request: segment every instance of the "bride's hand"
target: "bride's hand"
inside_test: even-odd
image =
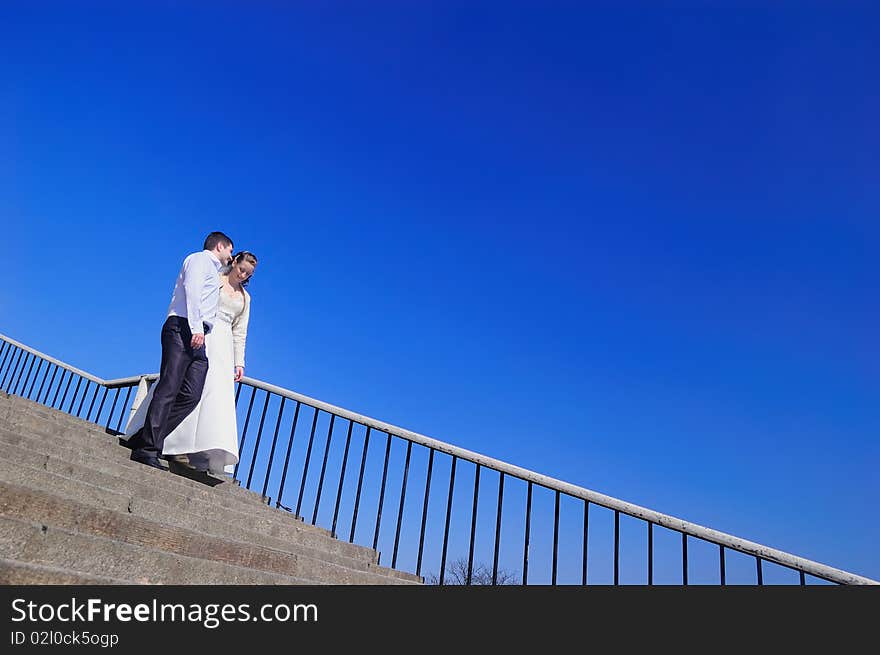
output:
[[[240,366],[236,366],[235,369],[235,375],[234,380],[235,382],[239,382],[243,376],[244,368]]]

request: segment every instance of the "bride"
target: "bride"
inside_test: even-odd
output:
[[[237,425],[234,396],[234,383],[240,381],[244,372],[244,357],[250,310],[250,295],[245,288],[253,275],[257,262],[256,256],[245,250],[233,256],[232,263],[221,271],[220,297],[214,327],[205,337],[205,347],[209,365],[200,402],[186,418],[165,438],[162,454],[168,461],[172,471],[183,469],[205,471],[218,475],[231,472],[238,461]],[[143,423],[156,386],[154,383],[130,420],[124,435],[126,439],[139,430]]]

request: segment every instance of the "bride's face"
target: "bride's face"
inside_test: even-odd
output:
[[[243,258],[240,262],[234,263],[228,275],[229,279],[231,282],[240,284],[248,279],[253,275],[255,268],[254,264],[244,259]]]

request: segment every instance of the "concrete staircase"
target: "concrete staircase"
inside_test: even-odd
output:
[[[259,495],[226,480],[213,486],[129,461],[129,451],[101,427],[25,399],[0,392],[0,584],[132,584],[335,585],[422,584],[422,578],[378,565],[375,550],[335,539],[327,530],[304,523],[286,511],[267,506]]]

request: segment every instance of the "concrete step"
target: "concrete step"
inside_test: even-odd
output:
[[[107,434],[97,426],[26,400],[15,397],[7,397],[5,404],[0,393],[0,426],[21,433],[28,433],[50,441],[54,444],[60,442],[65,447],[75,447],[94,456],[110,457],[117,461],[123,460],[135,469],[149,468],[129,460],[130,449],[120,446],[118,438]],[[174,476],[176,480],[194,483],[203,488],[213,487],[218,493],[211,493],[212,499],[230,497],[253,503],[266,507],[266,499],[257,492],[243,488],[228,480],[224,481],[213,476],[205,476],[211,481],[211,485],[186,479],[181,476]],[[304,525],[312,525],[299,517],[284,510],[292,518],[302,521]],[[330,531],[319,526],[312,526],[312,529],[321,531],[329,535]],[[53,449],[63,446],[53,445]],[[4,418],[4,407],[7,413]]]
[[[20,425],[0,423],[0,442],[25,449],[36,455],[54,456],[64,461],[80,465],[88,469],[152,485],[156,484],[153,469],[128,459],[128,450],[115,444],[100,443],[90,438],[91,443],[80,443],[75,439],[62,438],[55,434],[47,434],[39,427],[27,427]],[[266,506],[257,495],[250,496],[232,495],[221,492],[216,488],[185,477],[167,473],[162,487],[201,499],[208,503],[242,511],[254,511],[259,512],[276,511],[274,507]],[[302,521],[285,512],[289,521],[305,526]],[[313,528],[318,531],[330,533],[320,528]]]
[[[34,468],[20,462],[12,463],[0,456],[0,481],[54,494],[59,498],[58,503],[79,502],[93,507],[135,516],[164,524],[194,531],[210,536],[233,539],[242,543],[259,545],[302,556],[306,555],[348,568],[374,572],[406,581],[418,579],[405,572],[395,571],[374,564],[374,552],[368,549],[311,533],[303,533],[290,525],[272,524],[251,515],[228,511],[219,512],[214,508],[189,507],[189,511],[169,508],[167,502],[152,502],[115,490],[68,477],[45,469]],[[156,471],[157,476],[169,475]],[[34,519],[40,519],[39,514],[33,514]]]
[[[75,572],[52,566],[41,565],[26,563],[8,559],[0,559],[0,585],[118,585],[133,584],[128,580],[124,580]]]
[[[94,457],[108,458],[118,462],[124,462],[133,471],[150,468],[129,460],[130,451],[118,444],[117,438],[98,432],[83,431],[77,427],[68,425],[66,421],[45,420],[31,407],[18,407],[7,413],[6,419],[0,419],[0,427],[19,434],[36,437],[50,444],[48,448],[39,447],[46,453],[55,452],[61,449],[75,449]],[[233,484],[223,483],[213,487],[179,476],[173,476],[172,479],[191,488],[212,489],[210,497],[216,499],[231,498],[246,501],[250,510],[257,506],[267,508],[265,501],[258,493],[237,486]],[[311,528],[329,535],[329,530],[303,522]],[[295,517],[289,512],[285,513],[290,517],[302,521],[299,517]]]
[[[238,585],[321,584],[317,581],[263,572],[236,566],[125,543],[117,540],[83,534],[31,520],[22,520],[0,517],[0,558],[41,566],[49,566],[79,574],[109,577],[129,581],[129,584],[221,584]]]
[[[109,434],[101,427],[89,422],[25,399],[0,393],[0,424],[19,425],[23,427],[35,427],[45,436],[54,436],[82,444],[99,444],[106,445],[108,451],[116,452],[127,457],[131,453],[126,447],[120,448],[119,437]],[[216,480],[231,483],[221,485],[222,492],[243,497],[260,499],[259,494],[241,487],[230,480],[218,478]]]
[[[38,516],[41,524],[50,528],[67,530],[78,534],[104,538],[197,559],[238,566],[246,569],[333,584],[393,584],[401,581],[375,571],[365,570],[360,566],[349,568],[343,564],[328,562],[318,557],[284,551],[204,534],[110,510],[93,508],[85,504],[63,499],[53,494],[7,483],[0,483],[0,517],[24,522]]]
[[[207,537],[226,539],[255,547],[272,549],[300,557],[310,557],[328,564],[391,579],[392,583],[421,583],[422,579],[409,573],[377,565],[375,550],[332,538],[328,530],[304,523],[285,511],[266,506],[258,494],[227,483],[212,487],[132,462],[128,458],[129,451],[98,426],[26,400],[0,393],[0,480],[25,486],[33,490],[43,490],[97,509],[107,509],[140,518],[165,523],[169,527],[193,531]]]
[[[79,464],[86,469],[85,474],[92,471],[113,475],[153,486],[156,482],[155,473],[164,473],[163,488],[203,500],[208,503],[243,512],[253,512],[295,524],[302,529],[330,537],[330,532],[323,528],[305,523],[288,512],[266,505],[257,494],[244,495],[223,493],[221,489],[225,484],[212,487],[195,480],[165,472],[161,472],[128,459],[128,450],[118,445],[90,438],[83,440],[77,436],[67,436],[63,434],[49,434],[40,426],[27,426],[0,422],[0,442],[29,450],[33,453],[56,457],[72,464]]]
[[[26,449],[11,445],[0,437],[0,469],[4,462],[13,462],[20,470],[19,480],[27,476],[28,471],[21,467],[54,473],[71,480],[77,480],[115,492],[126,491],[133,494],[131,485],[122,480],[117,483],[113,476],[95,473],[85,466],[76,465],[61,458],[32,452]],[[374,552],[360,547],[354,547],[347,551],[333,543],[324,543],[329,537],[308,539],[297,532],[292,539],[288,538],[284,542],[285,546],[323,553],[333,557],[343,558],[347,563],[365,565],[374,562]],[[161,486],[155,487],[160,490],[155,496],[151,496],[152,504],[167,508],[174,508],[167,501],[168,495],[161,493]],[[210,516],[218,516],[217,510],[211,507],[200,508],[191,503],[185,507],[191,513],[204,513]],[[243,533],[249,536],[248,541],[258,542],[262,540],[259,532],[250,531]],[[223,514],[232,521],[239,517],[234,514]],[[90,495],[94,494],[91,487],[87,487],[82,490]],[[52,487],[45,487],[51,491]]]
[[[62,471],[65,475],[96,483],[92,474],[94,470],[155,486],[156,470],[128,460],[128,450],[119,446],[106,435],[84,437],[74,430],[65,427],[62,432],[55,433],[47,432],[42,423],[31,414],[15,412],[6,419],[6,428],[24,431],[25,435],[5,429],[0,420],[0,443],[6,443],[57,458],[70,464],[81,464],[83,468]],[[196,494],[205,500],[236,511],[250,513],[255,511],[265,518],[283,521],[295,519],[290,513],[264,504],[257,493],[244,491],[246,495],[227,496],[216,492],[221,487],[209,487],[184,477],[169,474],[167,478],[175,484],[174,490],[187,496]],[[372,562],[377,561],[377,553],[370,548],[342,541],[340,547],[349,549],[348,556],[365,558]],[[307,531],[314,531],[324,536],[331,537],[330,531],[296,519],[295,524]],[[107,488],[115,488],[109,484],[101,484]],[[35,467],[36,461],[31,459],[31,465]]]

